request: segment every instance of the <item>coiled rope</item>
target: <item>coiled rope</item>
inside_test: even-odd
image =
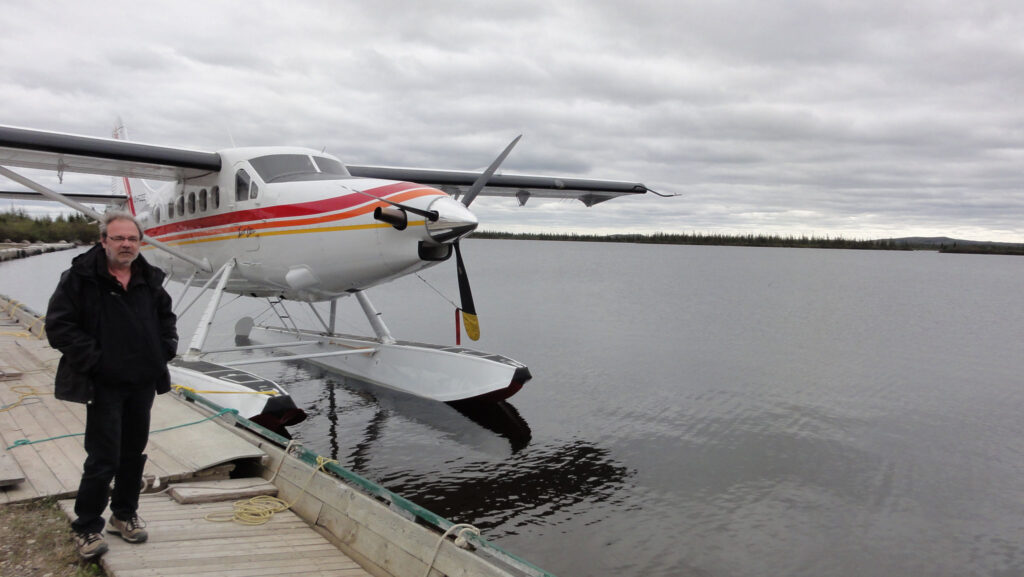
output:
[[[12,403],[0,407],[0,412],[8,411],[20,405],[35,404],[33,403],[25,403],[26,400],[33,399],[37,402],[43,402],[39,397],[41,395],[52,395],[52,393],[40,391],[29,385],[15,385],[10,387],[11,392],[18,393],[19,398]]]
[[[453,525],[444,532],[439,539],[434,549],[433,553],[424,573],[424,577],[429,577],[429,573],[433,568],[433,566],[442,544],[448,536],[458,531],[454,544],[459,547],[464,548],[468,547],[468,542],[465,536],[466,532],[479,536],[481,533],[479,529],[472,525],[463,523]]]
[[[338,461],[317,456],[316,465],[297,496],[291,503],[274,496],[263,495],[237,501],[233,503],[231,511],[211,512],[204,517],[207,521],[216,522],[233,522],[244,525],[261,525],[270,521],[274,514],[291,508],[305,493],[310,483],[318,471],[322,471],[328,463],[338,463]],[[288,450],[292,446],[290,442],[271,480],[277,476]]]

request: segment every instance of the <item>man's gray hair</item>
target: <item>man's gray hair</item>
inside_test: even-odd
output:
[[[115,211],[106,212],[103,216],[103,220],[100,224],[100,230],[101,238],[105,239],[107,236],[107,229],[110,223],[119,220],[127,220],[134,223],[139,233],[139,237],[142,238],[144,233],[139,222],[132,214],[126,211],[115,210]]]

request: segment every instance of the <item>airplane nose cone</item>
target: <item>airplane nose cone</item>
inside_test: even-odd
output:
[[[440,197],[431,204],[429,209],[438,213],[438,219],[433,222],[427,221],[426,228],[431,238],[438,243],[445,243],[452,242],[468,234],[478,227],[478,219],[470,210],[461,203],[449,197]]]

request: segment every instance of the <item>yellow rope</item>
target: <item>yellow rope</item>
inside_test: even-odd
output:
[[[470,524],[455,524],[448,528],[440,537],[434,549],[433,554],[424,574],[424,577],[428,577],[434,565],[441,546],[449,535],[456,533],[455,545],[461,548],[466,548],[468,544],[465,534],[470,533],[479,536],[482,532],[477,528]]]
[[[9,336],[26,337],[35,336],[32,332],[40,322],[43,322],[45,327],[45,316],[38,316],[34,322],[28,327],[28,333],[7,333],[9,332],[0,333]],[[20,302],[12,299],[7,301],[7,305],[3,308],[5,313],[13,318],[13,311],[16,309],[22,309]]]
[[[54,393],[36,390],[34,387],[27,385],[17,385],[10,387],[11,391],[19,394],[18,400],[11,404],[0,407],[0,412],[6,412],[22,404],[25,399],[39,396],[40,395],[51,395]]]
[[[37,317],[36,321],[33,322],[28,328],[29,333],[32,333],[38,323],[42,322],[45,330],[45,317],[43,316],[39,316],[41,317]]]
[[[316,466],[307,480],[298,496],[290,504],[277,497],[263,495],[237,501],[233,503],[233,511],[211,512],[204,517],[207,521],[216,522],[233,522],[245,525],[260,525],[269,522],[274,514],[291,508],[306,492],[308,486],[318,471],[322,470],[329,463],[339,463],[335,461],[318,455]],[[282,463],[286,456],[282,454]]]
[[[257,394],[262,395],[277,396],[278,392],[273,390],[267,391],[226,391],[204,390],[198,390],[187,386],[174,384],[171,389],[188,391],[195,394]]]

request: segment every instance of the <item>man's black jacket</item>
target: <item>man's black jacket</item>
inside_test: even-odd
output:
[[[102,245],[98,244],[88,251],[74,258],[70,269],[64,272],[49,302],[46,318],[46,332],[49,344],[63,353],[58,366],[55,384],[55,397],[62,400],[86,403],[92,400],[96,383],[119,387],[153,387],[161,394],[170,390],[170,378],[166,363],[175,356],[177,347],[176,317],[171,309],[171,298],[162,287],[164,273],[148,263],[140,255],[132,264],[132,276],[126,291],[108,271],[106,255]]]

